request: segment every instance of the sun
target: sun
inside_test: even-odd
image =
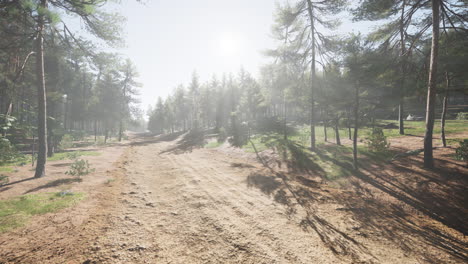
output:
[[[239,54],[241,50],[241,38],[235,34],[231,33],[225,33],[221,35],[220,35],[217,42],[217,48],[220,55],[224,57],[233,57],[239,55]]]

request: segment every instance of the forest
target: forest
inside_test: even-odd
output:
[[[178,81],[146,109],[141,100],[147,90],[158,89],[142,83],[138,65],[123,53],[128,41],[124,28],[132,20],[107,6],[135,4],[148,9],[152,1],[58,0],[0,0],[0,263],[191,263],[458,263],[468,261],[466,220],[468,216],[466,199],[468,164],[468,2],[463,0],[332,0],[328,1],[306,0],[277,1],[271,17],[271,32],[257,32],[269,35],[275,46],[258,51],[268,62],[259,66],[256,72],[250,72],[240,65],[237,71],[219,74],[213,65],[212,76],[201,76],[197,70],[182,73],[189,82]],[[373,27],[344,33],[340,28],[343,23],[372,23]],[[148,25],[140,25],[152,35],[159,35]],[[179,51],[174,47],[170,52],[176,58]],[[320,253],[310,252],[308,244]],[[184,39],[182,47],[191,45]],[[176,8],[189,8],[180,3]]]

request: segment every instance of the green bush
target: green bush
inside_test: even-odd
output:
[[[375,152],[387,152],[390,145],[387,141],[387,137],[384,134],[382,129],[380,128],[374,128],[367,138],[366,139],[366,144],[370,151]]]
[[[3,164],[16,161],[16,160],[22,156],[22,154],[17,151],[15,147],[11,144],[9,140],[3,137],[0,137],[0,164]]]
[[[223,127],[219,128],[219,130],[217,140],[218,143],[222,143],[226,141],[227,137],[227,135],[226,131],[224,127]]]
[[[456,159],[466,161],[468,164],[468,139],[464,139],[463,141],[459,142],[460,146],[457,148],[456,149]]]
[[[7,184],[9,181],[9,177],[5,175],[1,174],[0,175],[0,186]]]
[[[77,130],[73,130],[72,132],[71,130],[71,135],[74,141],[79,141],[84,139],[86,135],[86,132],[85,131]]]
[[[64,134],[66,135],[63,135],[58,147],[59,149],[60,150],[64,150],[73,147],[73,139],[72,135],[68,134]]]
[[[75,176],[81,177],[80,176],[86,175],[95,171],[95,169],[90,169],[90,167],[88,161],[83,159],[78,159],[70,166],[70,170],[66,171],[65,174]]]
[[[456,117],[457,120],[468,120],[468,112],[459,112]]]

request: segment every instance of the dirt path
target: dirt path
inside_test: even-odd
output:
[[[324,263],[336,263],[334,255],[322,246],[319,237],[303,231],[299,225],[300,217],[288,218],[284,207],[276,203],[257,189],[249,188],[245,181],[249,171],[238,167],[252,167],[232,158],[219,157],[215,151],[199,149],[191,153],[177,154],[171,152],[161,153],[175,143],[161,143],[133,147],[128,169],[128,181],[122,193],[122,202],[112,220],[113,226],[98,243],[98,259],[102,261],[110,257],[108,263],[224,263],[228,262],[235,263],[310,263],[315,260]]]
[[[102,156],[91,159],[98,170],[82,182],[72,185],[72,189],[87,192],[89,197],[86,201],[58,213],[39,216],[28,226],[0,236],[0,263],[251,263],[461,263],[468,261],[467,238],[457,230],[465,230],[456,223],[462,223],[467,211],[464,206],[451,202],[463,202],[463,194],[465,169],[436,172],[395,170],[394,166],[408,168],[421,161],[406,160],[393,164],[381,164],[349,178],[350,184],[348,189],[333,188],[314,174],[295,174],[282,169],[265,167],[257,161],[254,154],[222,147],[217,149],[194,148],[184,140],[183,136],[170,135],[161,137],[140,137],[127,144],[105,150]],[[27,190],[43,182],[27,181],[27,185],[5,190],[3,195]],[[427,176],[442,186],[419,186]],[[110,178],[115,179],[111,184],[105,182]]]
[[[290,191],[294,186],[282,189],[273,196],[273,191],[285,183],[261,168],[255,160],[249,162],[242,158],[224,155],[216,150],[198,149],[191,151],[181,151],[177,147],[177,140],[135,144],[130,151],[130,159],[126,167],[127,173],[121,195],[121,201],[112,213],[110,225],[91,250],[89,263],[296,263],[418,263],[417,258],[384,239],[359,237],[359,229],[344,210],[340,211],[340,206],[322,194],[330,191],[319,188],[310,201],[321,200],[321,205],[313,208]],[[355,233],[352,237],[345,232]]]

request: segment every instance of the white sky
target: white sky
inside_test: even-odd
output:
[[[202,82],[210,80],[214,73],[219,77],[224,73],[237,73],[241,66],[255,76],[260,66],[269,60],[261,54],[263,50],[274,47],[274,42],[270,35],[270,31],[273,20],[273,15],[276,0],[147,0],[144,5],[134,0],[123,0],[120,5],[113,5],[110,9],[118,12],[128,18],[125,27],[126,47],[118,52],[128,57],[134,62],[140,74],[139,80],[143,85],[141,92],[141,105],[144,111],[150,105],[154,105],[158,96],[165,98],[177,85],[188,83],[194,70],[198,73]],[[348,22],[341,27],[340,32],[345,33],[356,30],[356,25],[352,25]]]

